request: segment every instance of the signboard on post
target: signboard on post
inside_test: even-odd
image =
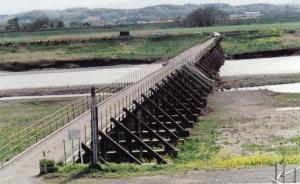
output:
[[[68,137],[70,140],[77,139],[81,139],[80,130],[78,129],[69,129],[68,132]]]
[[[98,116],[96,100],[95,93],[95,88],[92,88],[91,91],[91,137],[92,143],[91,147],[92,151],[92,165],[97,165],[98,163],[98,127]]]

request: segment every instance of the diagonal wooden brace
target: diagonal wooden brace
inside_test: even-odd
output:
[[[167,164],[167,161],[157,153],[150,147],[134,134],[126,127],[121,123],[115,119],[113,118],[109,119],[117,126],[118,126],[125,132],[129,135],[137,142],[142,146],[150,153],[152,154],[155,159],[156,157],[157,162],[160,164]]]
[[[166,117],[168,118],[166,119],[169,119],[171,123],[175,126],[177,131],[185,131],[185,129],[183,127],[176,123],[176,121],[171,117],[162,109],[156,104],[151,100],[143,94],[140,95],[148,102],[156,109]]]
[[[156,83],[156,87],[160,90],[166,94],[167,94],[168,97],[173,100],[185,110],[190,116],[194,116],[194,113],[188,109],[189,108],[182,103],[176,98],[167,90],[163,87],[157,84]]]
[[[167,86],[179,97],[186,102],[192,107],[193,107],[194,110],[198,110],[198,107],[193,103],[192,103],[188,100],[181,94],[176,89],[173,85],[169,84],[167,81],[163,80],[162,79],[163,84]],[[196,112],[200,114],[201,114],[201,109],[200,112]]]
[[[170,137],[170,139],[173,140],[171,141],[175,143],[180,141],[180,138],[171,131],[163,124],[154,116],[146,109],[136,101],[134,99],[133,103],[138,107],[136,108],[139,108],[143,111],[158,124],[167,132]]]
[[[92,153],[92,150],[87,146],[83,143],[81,143],[81,144],[82,149],[86,152],[87,156],[88,154],[91,160]],[[100,163],[105,164],[106,163],[106,159],[105,161],[100,155],[99,157]]]
[[[157,96],[160,100],[162,100],[164,104],[168,105],[168,107],[181,117],[182,121],[188,124],[190,124],[190,121],[184,116],[183,116],[181,112],[180,112],[173,106],[164,98],[156,91],[152,88],[150,88],[150,90],[153,94],[153,95]]]
[[[178,89],[188,96],[188,97],[192,98],[193,102],[198,106],[203,107],[203,103],[195,97],[186,91],[186,89],[185,89],[180,85],[176,82],[175,81],[175,80],[168,76],[167,79],[177,87],[177,89]]]
[[[119,144],[117,143],[111,138],[102,132],[103,131],[98,131],[100,136],[107,141],[112,144],[115,148],[121,152],[123,152],[131,161],[136,163],[138,164],[142,164],[138,159],[131,154],[124,148]]]

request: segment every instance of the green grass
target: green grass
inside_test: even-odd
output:
[[[33,124],[38,120],[58,110],[62,105],[66,103],[67,102],[51,102],[43,101],[45,102],[39,101],[41,102],[38,101],[34,102],[11,102],[7,103],[3,102],[0,103],[0,146],[7,143],[6,141],[7,141],[8,136],[28,126]]]
[[[207,39],[207,36],[189,35],[183,35],[179,36],[176,36],[164,38],[158,40],[151,38],[146,38],[134,39],[126,41],[114,40],[106,40],[95,42],[70,42],[66,44],[62,44],[47,46],[25,46],[16,48],[14,47],[0,47],[1,58],[2,58],[0,62],[12,62],[16,61],[21,62],[32,62],[46,60],[61,60],[84,59],[104,58],[125,59],[149,59],[153,60],[158,59],[172,57],[197,44],[202,42]]]
[[[284,34],[284,32],[279,30],[270,30],[268,31],[264,31],[250,32],[244,31],[246,32],[240,32],[239,34],[235,35],[225,35],[222,43],[222,47],[224,48],[225,53],[233,55],[233,54],[248,53],[260,51],[272,50],[286,48],[287,46],[283,44],[282,37]]]
[[[279,102],[281,105],[292,106],[296,106],[300,105],[300,93],[288,93],[284,94],[285,93],[279,93],[274,95],[275,100]]]

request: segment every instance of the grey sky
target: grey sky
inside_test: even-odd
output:
[[[114,8],[123,9],[127,8],[129,9],[134,8],[138,8],[151,5],[164,4],[180,4],[193,3],[197,4],[204,3],[216,3],[220,2],[220,0],[0,0],[0,14],[10,14],[18,12],[22,12],[37,9],[44,9],[59,10],[67,8],[76,7],[101,8]],[[237,5],[241,4],[258,3],[284,4],[290,2],[296,2],[296,1],[300,2],[299,0],[222,0],[221,2],[226,3]]]

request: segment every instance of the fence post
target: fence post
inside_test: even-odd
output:
[[[282,175],[283,179],[283,183],[285,183],[285,166],[284,161],[282,167],[283,170]]]
[[[75,119],[75,111],[73,103],[72,105],[72,109],[73,115],[73,119]]]
[[[275,166],[275,174],[274,181],[277,181],[278,171],[278,165],[276,161]]]
[[[87,139],[87,128],[85,124],[84,127],[84,141],[86,145]]]
[[[13,157],[13,153],[11,140],[9,140],[9,147],[10,155],[10,159],[14,158]]]
[[[87,111],[89,108],[89,98],[90,97],[86,96],[87,104],[86,103],[87,107]]]
[[[297,169],[295,167],[294,172],[294,183],[297,183]]]
[[[80,102],[78,102],[77,106],[78,112],[78,117],[80,114]]]
[[[81,164],[83,164],[83,158],[81,145],[81,141],[82,140],[78,139],[79,145],[79,152],[80,156]]]
[[[63,115],[61,116],[62,126],[64,126],[64,124]]]
[[[71,141],[71,145],[72,149],[71,147],[72,153],[72,162],[75,163],[74,152],[74,139],[72,139]]]
[[[82,97],[82,105],[81,103],[82,107],[82,111],[83,109],[82,113],[86,112],[85,111],[85,107],[84,109],[85,106],[84,103],[84,99]]]
[[[68,108],[67,110],[67,116],[68,124],[70,121]]]
[[[37,125],[35,125],[35,133],[36,143],[38,140],[38,134],[37,129]]]
[[[26,130],[27,138],[27,148],[29,148],[30,144],[30,140],[29,129]]]
[[[63,141],[63,147],[64,153],[64,157],[65,165],[67,163],[67,159],[66,150],[66,144],[64,139]]]
[[[2,150],[0,150],[0,168],[2,168],[3,164],[3,158],[1,157],[3,157],[1,153]],[[3,155],[4,155],[4,154],[3,153]]]

